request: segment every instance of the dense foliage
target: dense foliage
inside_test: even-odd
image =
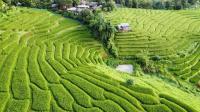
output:
[[[5,12],[8,8],[7,4],[6,4],[1,0],[0,1],[0,12]]]
[[[82,10],[78,15],[73,13],[67,12],[65,12],[65,14],[66,16],[71,17],[77,19],[87,25],[91,31],[95,36],[98,40],[100,40],[103,44],[103,45],[109,50],[107,51],[115,57],[119,56],[118,55],[117,50],[115,46],[114,41],[116,30],[116,29],[110,22],[105,20],[104,16],[100,13],[95,11],[87,10]]]
[[[187,8],[195,7],[200,5],[199,2],[200,4],[199,0],[115,0],[116,3],[125,6],[132,8],[140,8],[155,9],[173,9],[177,10]]]

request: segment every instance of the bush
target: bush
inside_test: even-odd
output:
[[[130,86],[134,84],[134,80],[132,79],[127,79],[126,81],[126,85]]]
[[[161,59],[162,58],[158,55],[154,55],[156,56],[152,56],[151,59],[151,60],[156,61],[160,61]]]
[[[109,58],[106,60],[106,64],[111,67],[115,68],[119,65],[119,61],[114,58]]]

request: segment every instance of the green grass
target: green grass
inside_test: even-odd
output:
[[[10,111],[11,112],[25,112],[29,111],[48,112],[145,112],[143,111],[152,112],[169,112],[178,110],[180,111],[185,110],[189,112],[193,112],[200,111],[200,106],[196,104],[200,103],[200,97],[182,90],[169,84],[153,78],[139,77],[134,77],[126,74],[120,73],[109,67],[104,63],[102,58],[105,54],[101,43],[94,39],[86,27],[75,21],[52,13],[45,10],[21,8],[17,8],[16,10],[10,10],[4,17],[0,18],[0,100],[0,112]],[[127,86],[124,84],[127,79],[133,79],[135,85]],[[172,93],[167,96],[161,95],[165,93]],[[192,106],[188,105],[189,103],[197,105]],[[117,34],[122,35],[126,38],[126,34]],[[193,69],[198,69],[198,64]]]
[[[173,74],[179,78],[195,84],[200,80],[200,54],[199,56],[200,50],[200,27],[199,29],[200,22],[200,18],[198,13],[199,9],[193,10],[192,9],[188,10],[172,11],[174,10],[154,10],[124,8],[120,8],[110,13],[104,13],[106,19],[110,21],[113,25],[117,25],[121,23],[129,23],[132,31],[128,32],[117,32],[115,38],[115,43],[118,49],[119,58],[124,57],[131,57],[139,55],[144,55],[150,58],[154,56],[158,56],[162,59],[166,60],[171,63],[163,64],[169,69],[171,74]]]

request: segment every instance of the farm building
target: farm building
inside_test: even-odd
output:
[[[127,23],[122,23],[117,26],[117,27],[119,31],[130,31],[130,25]]]

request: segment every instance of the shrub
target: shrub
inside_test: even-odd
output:
[[[118,64],[119,66],[119,61],[114,58],[109,58],[106,60],[106,64],[111,67],[116,68],[117,66]]]
[[[156,61],[160,61],[161,59],[162,58],[158,55],[154,55],[156,56],[152,56],[151,59],[151,60]]]
[[[130,86],[134,84],[134,80],[132,79],[127,79],[126,81],[126,85]]]

